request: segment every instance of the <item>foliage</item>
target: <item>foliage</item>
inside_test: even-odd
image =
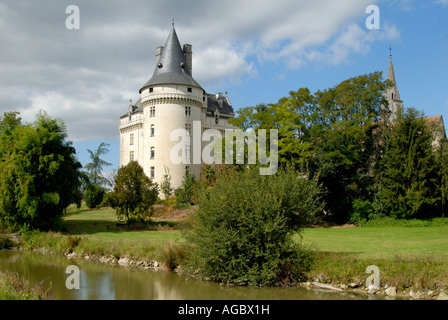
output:
[[[178,203],[192,204],[193,194],[194,196],[194,187],[196,180],[195,175],[191,173],[188,171],[186,171],[184,179],[182,183],[182,186],[177,189],[176,189],[175,193],[176,199]]]
[[[102,174],[103,167],[113,165],[102,159],[101,157],[109,152],[108,148],[110,145],[104,142],[101,142],[97,149],[93,151],[89,149],[87,149],[90,158],[92,162],[85,165],[85,169],[87,170],[90,183],[96,185],[100,186],[104,184],[108,184],[108,179],[103,177]]]
[[[132,217],[137,218],[143,221],[147,216],[152,214],[153,208],[152,206],[156,201],[158,197],[158,186],[149,179],[145,174],[142,168],[137,161],[132,161],[125,166],[119,169],[115,181],[114,194],[116,198],[113,202],[116,210],[118,219],[127,221]]]
[[[34,124],[22,125],[15,112],[5,113],[0,123],[0,219],[4,226],[9,226],[14,229],[24,228],[39,229],[59,229],[64,208],[75,201],[76,191],[79,185],[79,170],[81,166],[75,157],[76,152],[71,143],[65,140],[67,135],[64,123],[57,119],[52,119],[46,114],[41,112],[37,115]]]
[[[97,185],[93,184],[86,189],[85,196],[84,195],[86,205],[90,208],[95,208],[99,207],[102,203],[105,195],[106,194],[105,189]]]
[[[54,299],[51,283],[49,287],[45,287],[41,284],[32,285],[22,276],[17,273],[6,270],[5,272],[0,271],[0,300],[50,300]]]
[[[160,185],[160,189],[165,199],[168,199],[171,195],[173,191],[173,189],[171,186],[171,177],[169,173],[169,169],[165,166],[165,174],[163,177],[163,179]]]
[[[386,215],[399,219],[422,218],[434,217],[440,215],[440,209],[437,205],[441,200],[439,173],[432,143],[433,139],[433,130],[423,118],[423,114],[414,109],[408,109],[402,120],[394,125],[389,136],[385,142],[385,149],[384,156],[380,163],[380,187],[379,192],[386,207]]]
[[[371,173],[380,151],[376,142],[374,133],[379,130],[378,125],[382,110],[381,105],[388,104],[383,95],[387,83],[382,80],[382,73],[376,72],[366,75],[362,75],[348,79],[331,88],[311,94],[308,88],[303,88],[290,92],[288,97],[283,98],[274,104],[243,108],[236,119],[229,121],[244,130],[277,129],[279,136],[278,142],[279,148],[278,152],[280,165],[285,167],[290,165],[304,174],[309,173],[312,178],[317,178],[326,192],[324,197],[326,214],[334,220],[347,221],[352,211],[352,202],[357,199],[373,201],[374,178]]]
[[[310,252],[293,241],[293,236],[305,224],[310,223],[321,209],[320,200],[320,189],[315,181],[301,178],[292,170],[283,171],[271,176],[260,176],[258,170],[252,168],[242,173],[232,172],[218,177],[214,185],[201,193],[199,201],[199,210],[191,217],[191,230],[184,236],[193,245],[191,262],[193,270],[199,270],[201,275],[222,281],[237,283],[247,283],[260,285],[285,284],[300,280],[304,271],[309,268],[311,259]]]

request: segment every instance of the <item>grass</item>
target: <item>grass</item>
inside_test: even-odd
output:
[[[177,221],[165,221],[161,219],[155,219],[149,224],[148,228],[154,230],[141,230],[139,226],[131,227],[120,226],[116,217],[115,209],[89,209],[84,207],[79,210],[75,210],[71,207],[68,212],[63,218],[67,234],[73,235],[84,236],[91,240],[111,242],[121,241],[127,243],[147,241],[157,241],[161,242],[170,241],[179,241],[181,237],[180,225]]]
[[[312,228],[304,230],[303,235],[305,243],[314,243],[318,249],[324,252],[343,253],[348,253],[359,257],[392,256],[400,255],[435,256],[443,256],[448,257],[448,226],[443,227],[385,227],[381,228],[375,227],[342,228]]]
[[[440,226],[440,220],[432,225],[428,224],[423,226],[413,223],[394,223],[402,226],[372,227],[340,228],[312,228],[303,230],[303,242],[309,244],[313,244],[318,250],[313,270],[308,275],[310,279],[335,285],[340,284],[356,283],[363,286],[368,276],[365,272],[368,265],[377,265],[381,272],[381,285],[395,286],[403,294],[409,294],[410,290],[433,290],[437,292],[448,289],[448,230],[448,226]]]
[[[51,288],[46,288],[39,284],[32,286],[24,277],[17,274],[9,271],[3,272],[0,271],[0,300],[46,300],[53,299],[53,294]]]
[[[411,288],[440,291],[448,289],[448,222],[447,218],[434,221],[419,222],[387,221],[364,227],[346,228],[305,228],[301,234],[304,243],[313,245],[317,250],[314,266],[308,275],[310,279],[332,284],[357,283],[362,286],[368,276],[365,272],[367,265],[377,265],[381,271],[381,283],[396,287],[404,293]],[[63,218],[66,228],[65,234],[53,233],[39,233],[26,237],[24,247],[33,248],[45,247],[50,250],[63,253],[74,251],[82,255],[126,257],[137,260],[141,259],[162,261],[172,269],[182,261],[188,250],[183,244],[182,232],[179,228],[179,223],[164,221],[161,216],[151,224],[152,230],[144,230],[137,228],[124,228],[118,224],[114,210],[110,209],[97,209],[93,210],[85,208],[77,209],[71,208]],[[297,242],[301,239],[297,234]]]

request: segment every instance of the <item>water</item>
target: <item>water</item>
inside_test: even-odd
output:
[[[23,276],[32,284],[43,282],[44,286],[52,285],[54,296],[57,300],[276,300],[307,300],[372,299],[372,296],[348,293],[331,292],[323,290],[312,290],[304,288],[266,288],[229,286],[209,281],[202,281],[172,272],[147,270],[133,267],[123,267],[116,265],[108,265],[82,260],[68,260],[64,256],[50,255],[45,255],[33,252],[0,250],[0,271],[10,270]],[[66,273],[66,266],[75,265],[80,268],[80,289],[69,290],[66,286],[66,279],[71,275]]]

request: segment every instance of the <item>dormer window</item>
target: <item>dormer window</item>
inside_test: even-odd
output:
[[[152,93],[154,88],[150,87],[152,88],[149,88],[149,92]]]
[[[192,92],[192,88],[188,87],[187,90],[190,94]]]

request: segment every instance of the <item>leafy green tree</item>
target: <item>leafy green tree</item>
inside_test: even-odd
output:
[[[108,183],[108,180],[102,176],[103,167],[113,165],[100,157],[110,152],[108,148],[110,145],[104,142],[101,142],[98,148],[93,151],[87,148],[91,162],[85,165],[85,169],[88,171],[89,175],[90,183],[101,186]]]
[[[195,175],[191,173],[188,171],[186,171],[184,179],[182,183],[182,186],[180,187],[175,191],[176,199],[178,203],[191,204],[192,202],[193,197],[194,193],[194,186],[196,182],[196,180]]]
[[[75,158],[76,152],[71,143],[65,140],[67,135],[64,123],[57,119],[52,119],[45,113],[41,112],[37,116],[34,124],[22,125],[16,113],[5,114],[1,126],[2,151],[0,165],[0,220],[14,228],[28,227],[32,229],[58,229],[61,225],[61,218],[64,208],[75,201],[76,191],[79,185],[79,172],[81,165]],[[11,142],[5,144],[5,140]]]
[[[190,266],[193,270],[197,270],[202,275],[216,280],[237,283],[248,283],[256,285],[289,284],[303,279],[304,274],[308,269],[312,260],[309,252],[297,244],[293,237],[305,224],[313,222],[316,216],[321,210],[320,189],[315,181],[301,178],[293,170],[281,171],[272,176],[260,176],[258,168],[254,167],[243,172],[228,171],[223,175],[218,176],[212,187],[202,190],[199,200],[199,209],[191,218],[191,229],[185,235],[188,242],[192,244]]]
[[[304,88],[290,92],[288,97],[282,98],[275,104],[245,108],[232,123],[239,126],[244,130],[277,129],[279,136],[278,140],[279,148],[278,152],[280,165],[284,167],[292,166],[304,175],[309,174],[311,178],[317,178],[322,184],[325,191],[325,211],[332,220],[346,221],[349,217],[355,200],[366,201],[373,201],[374,193],[374,185],[373,168],[381,153],[382,146],[376,142],[376,133],[379,129],[382,112],[381,105],[388,104],[383,95],[386,85],[381,73],[377,72],[348,79],[331,88],[311,94],[308,88]]]
[[[164,196],[165,199],[168,199],[171,195],[173,191],[173,189],[171,186],[171,176],[170,176],[168,168],[165,165],[165,174],[161,183],[160,186],[161,191]]]
[[[394,125],[391,129],[390,138],[385,140],[386,145],[384,155],[380,165],[380,193],[386,208],[386,214],[398,219],[425,218],[440,215],[440,209],[437,205],[441,201],[440,178],[440,168],[437,164],[433,144],[433,128],[424,120],[423,113],[411,108],[405,112],[402,120]]]
[[[87,189],[84,197],[86,205],[90,208],[97,208],[102,204],[104,197],[106,193],[105,189],[97,185],[93,184],[91,184]]]
[[[440,205],[441,209],[441,216],[446,218],[448,211],[448,139],[444,138],[440,140],[439,148],[437,150],[436,157],[437,163],[439,167],[440,191],[441,201]]]
[[[118,219],[127,221],[131,218],[136,218],[142,221],[148,216],[152,214],[153,208],[152,206],[156,201],[158,197],[158,186],[149,179],[145,174],[142,168],[137,161],[132,161],[125,166],[119,169],[115,180],[114,195],[115,199],[110,202],[115,205],[115,207]]]

